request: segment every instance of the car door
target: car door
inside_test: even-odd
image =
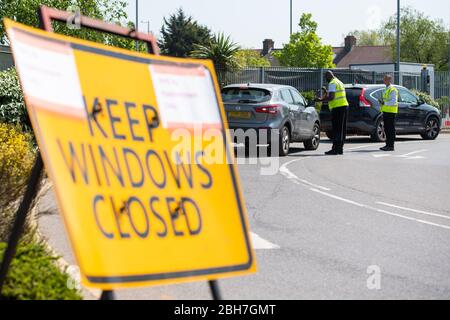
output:
[[[398,113],[396,117],[396,129],[397,129],[401,132],[406,132],[410,130],[411,128],[411,123],[410,106],[410,102],[408,102],[408,98],[407,93],[404,88],[398,87],[397,88],[399,93],[398,102]]]
[[[301,116],[300,107],[294,103],[294,100],[290,91],[288,88],[280,90],[280,94],[281,98],[284,102],[288,104],[289,110],[289,115],[292,125],[293,123],[292,134],[295,139],[296,138],[300,136],[300,130],[299,132],[300,126]]]
[[[416,130],[423,129],[426,115],[426,111],[422,110],[420,106],[419,100],[412,92],[405,88],[401,88],[401,99],[403,103],[408,106],[408,110],[409,124],[410,128]]]
[[[294,104],[298,106],[299,108],[299,132],[302,137],[309,136],[310,136],[313,128],[313,124],[310,118],[306,112],[306,102],[305,100],[297,90],[293,89],[290,89],[294,102]]]

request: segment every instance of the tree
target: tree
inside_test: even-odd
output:
[[[159,42],[159,46],[163,54],[171,56],[182,57],[187,57],[194,49],[194,45],[198,44],[201,45],[207,45],[211,39],[211,31],[206,27],[198,24],[191,16],[187,16],[181,7],[176,13],[171,15],[168,19],[164,18],[164,22],[160,32],[162,37]]]
[[[312,20],[312,15],[308,13],[303,13],[299,21],[300,32],[292,33],[289,44],[284,44],[282,50],[273,54],[283,66],[300,67],[325,68],[330,68],[334,67],[333,60],[333,54],[332,47],[328,45],[322,45],[320,37],[316,33],[317,27],[317,23]]]
[[[236,55],[239,52],[240,48],[238,45],[231,40],[230,36],[225,37],[224,33],[219,33],[212,38],[207,45],[196,44],[194,50],[191,54],[192,57],[204,59],[209,59],[213,61],[217,74],[218,72],[219,82],[223,83],[226,73],[238,70],[240,67]]]
[[[448,43],[450,36],[450,32],[441,20],[434,20],[420,12],[409,7],[405,7],[401,9],[400,28],[401,61],[407,62],[424,63],[429,63],[434,64],[436,70],[448,70]],[[392,57],[395,62],[396,56],[396,36],[397,22],[396,15],[392,15],[388,20],[383,23],[379,29],[363,31],[356,30],[351,33],[357,37],[359,45],[389,45],[392,49]]]
[[[124,0],[0,0],[0,17],[7,17],[30,26],[39,27],[39,21],[37,15],[37,11],[40,5],[44,5],[62,10],[72,10],[79,7],[81,14],[106,21],[120,24],[127,20],[127,15],[125,9],[128,3]],[[84,28],[78,29],[73,29],[62,23],[54,23],[55,32],[88,40],[109,44],[115,43],[127,48],[132,45],[132,41],[123,40],[119,41],[116,36],[109,35],[88,29]],[[0,43],[8,43],[3,23],[0,23]]]
[[[270,62],[265,58],[260,55],[257,51],[250,49],[244,49],[237,52],[236,51],[235,57],[239,66],[243,68],[246,67],[268,67],[270,66]]]
[[[384,33],[379,30],[355,30],[351,32],[348,34],[356,37],[358,46],[378,46],[389,45],[383,34]]]
[[[430,63],[435,65],[436,70],[448,70],[448,43],[450,36],[450,31],[447,30],[442,20],[433,20],[423,13],[409,7],[401,8],[400,29],[401,35],[400,39],[401,53],[401,61],[420,63]],[[381,30],[384,30],[385,36],[391,45],[393,57],[396,55],[396,34],[397,20],[395,14],[382,26]]]

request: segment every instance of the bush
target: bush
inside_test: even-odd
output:
[[[0,241],[6,241],[17,207],[26,187],[27,181],[33,165],[35,157],[35,152],[32,143],[32,139],[30,133],[25,133],[18,127],[8,124],[0,123],[0,218]]]
[[[442,111],[442,109],[438,102],[433,99],[429,94],[413,89],[414,90],[411,90],[414,94],[426,103],[435,107]]]
[[[311,103],[316,97],[316,91],[313,90],[309,91],[301,92],[302,96],[306,99],[308,103]],[[320,113],[321,108],[322,104],[321,102],[317,102],[314,104],[317,111],[318,112]]]
[[[32,131],[27,112],[24,102],[22,90],[19,81],[15,68],[11,68],[4,71],[0,72],[0,122],[12,124],[20,126],[23,130],[33,132]]]
[[[441,107],[441,111],[444,107],[450,107],[450,98],[446,96],[442,96],[442,97],[435,100],[439,105]]]
[[[11,264],[8,275],[0,298],[10,300],[80,300],[82,296],[74,289],[69,289],[67,285],[70,276],[65,272],[61,272],[55,263],[56,257],[50,255],[42,244],[34,243],[20,244],[16,254]],[[0,243],[0,256],[1,258],[6,247],[6,243]]]

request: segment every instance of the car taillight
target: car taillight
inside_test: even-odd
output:
[[[366,89],[364,87],[361,92],[361,95],[359,97],[359,103],[360,107],[371,107],[371,103],[365,98],[365,93]]]
[[[276,114],[278,111],[280,107],[280,105],[266,105],[264,106],[256,107],[255,110],[257,113],[261,113]]]

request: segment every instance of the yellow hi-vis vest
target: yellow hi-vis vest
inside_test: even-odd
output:
[[[381,107],[381,112],[390,113],[398,113],[398,90],[392,85],[391,85],[385,89],[383,96],[383,103]],[[390,101],[390,96],[392,92],[395,92],[396,100],[395,98],[395,103],[392,104]]]
[[[336,88],[334,99],[329,101],[328,103],[330,111],[333,109],[338,107],[349,106],[349,104],[346,98],[346,93],[344,85],[341,81],[336,78],[333,78],[330,82],[330,84],[335,84]]]

